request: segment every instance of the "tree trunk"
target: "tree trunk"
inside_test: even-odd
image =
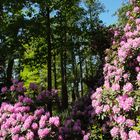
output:
[[[63,28],[67,26],[66,19],[66,15],[64,16],[65,20],[64,25],[62,25],[62,19],[61,18],[61,23],[60,23],[61,25],[60,25],[62,29],[64,32],[64,37],[62,33],[61,38],[62,36],[61,40],[62,46],[64,46],[61,50],[61,68],[62,82],[62,109],[64,110],[68,108],[68,99],[67,86],[66,71],[66,59],[67,59],[66,57],[67,53],[66,55],[67,43],[67,35],[66,28]]]
[[[6,69],[7,80],[6,84],[9,88],[12,84],[12,80],[11,82],[12,78],[12,75],[14,62],[14,59],[10,59],[12,60],[9,60],[7,70]]]
[[[65,62],[63,62],[67,60],[63,60],[66,58],[65,57],[63,50],[61,50],[61,70],[62,82],[61,80],[62,84],[62,109],[65,110],[68,106],[68,98],[67,91],[66,78],[66,73]]]
[[[54,54],[53,57],[53,67],[54,79],[54,86],[56,90],[57,88],[57,81],[56,68],[56,54]]]
[[[72,64],[73,78],[73,85],[72,89],[73,87],[72,92],[72,101],[74,102],[76,98],[75,93],[75,85],[76,87],[75,80],[75,59],[74,50],[74,46],[72,49],[72,55],[71,53],[72,59]]]
[[[51,70],[52,56],[51,49],[52,51],[51,40],[51,34],[50,19],[50,10],[48,5],[47,4],[46,2],[46,12],[47,12],[46,16],[47,20],[46,19],[47,23],[47,38],[48,52],[48,60],[47,58],[48,64],[47,63],[48,69],[48,91],[50,91],[51,93],[52,87],[52,77]],[[52,115],[52,102],[53,101],[49,100],[48,105],[48,109],[50,113],[51,117]]]
[[[76,84],[75,83],[76,87],[75,85],[76,88],[76,96],[78,100],[80,96],[79,93],[79,80],[77,67],[76,65],[75,71],[76,79],[75,78]]]
[[[57,88],[57,77],[56,73],[57,75],[56,70],[56,54],[54,54],[53,57],[53,67],[54,81],[54,86],[56,90]],[[58,110],[60,110],[60,105],[59,96],[57,94],[56,98],[56,102]],[[54,51],[54,53],[55,53],[55,52]]]
[[[81,90],[81,96],[83,96],[83,74],[82,63],[81,52],[79,52],[79,56],[80,66],[80,78]],[[79,51],[80,51],[80,50],[79,49]]]

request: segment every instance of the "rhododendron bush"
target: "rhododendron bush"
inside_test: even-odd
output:
[[[92,115],[93,109],[91,105],[90,95],[85,96],[79,100],[74,104],[69,117],[65,118],[64,123],[61,122],[61,118],[57,116],[50,116],[50,114],[47,110],[47,104],[50,99],[55,101],[56,97],[59,97],[57,96],[57,92],[54,88],[50,93],[49,91],[42,88],[33,83],[30,83],[29,88],[25,88],[23,82],[21,82],[13,81],[13,85],[9,88],[5,86],[1,90],[1,96],[0,119],[0,139],[24,140],[31,140],[35,139],[48,140],[48,139],[57,140],[74,139],[75,138],[80,140],[84,138],[85,140],[88,139],[89,135],[90,134],[86,132],[87,127],[93,122],[92,119]]]
[[[24,92],[28,90],[23,86],[23,82],[13,82],[13,84],[10,88],[4,87],[1,90],[1,98],[0,117],[0,139],[24,140],[43,139],[58,139],[59,137],[59,133],[60,120],[58,116],[53,116],[51,117],[49,112],[47,110],[47,99],[53,99],[55,95],[57,95],[56,91],[52,89],[52,93],[46,90],[41,90],[39,95],[39,89],[36,84],[32,83],[30,85],[28,91],[32,92],[33,96],[34,97],[30,97]]]
[[[131,1],[132,7],[131,5],[131,10],[126,13],[127,19],[128,17],[128,22],[123,29],[119,28],[115,29],[114,32],[113,44],[111,49],[106,50],[107,56],[105,59],[106,63],[104,66],[104,83],[103,87],[98,87],[91,97],[92,101],[92,105],[95,110],[96,115],[101,119],[105,120],[106,132],[110,131],[112,138],[116,139],[129,140],[127,139],[134,140],[140,140],[140,132],[135,130],[135,127],[137,123],[137,118],[140,114],[140,4],[135,1]]]
[[[2,103],[0,110],[0,126],[1,124],[0,131],[0,138],[6,139],[19,140],[32,140],[38,138],[42,139],[51,138],[57,138],[58,132],[57,134],[59,123],[60,125],[59,118],[57,117],[50,117],[50,114],[47,112],[42,108],[37,108],[33,113],[31,110],[30,105],[26,105],[25,106],[25,102],[22,101],[26,99],[22,96],[19,96],[18,102],[13,105],[5,102]],[[28,103],[29,104],[29,100]]]

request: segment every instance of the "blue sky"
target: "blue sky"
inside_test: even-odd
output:
[[[117,11],[117,9],[121,7],[122,3],[129,1],[127,0],[100,0],[102,4],[103,3],[104,4],[106,12],[101,14],[100,17],[101,21],[102,19],[103,21],[106,25],[110,25],[111,24],[116,23],[117,19],[117,17],[112,15]]]

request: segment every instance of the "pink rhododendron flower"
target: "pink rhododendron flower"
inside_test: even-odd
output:
[[[40,128],[44,128],[46,125],[46,121],[44,120],[40,120],[39,122],[39,126]]]
[[[130,83],[126,83],[128,84],[124,85],[123,89],[125,93],[128,93],[133,91],[133,85]]]
[[[100,93],[101,95],[102,91],[102,88],[97,88],[96,91],[96,93]]]
[[[112,109],[115,114],[120,112],[120,108],[115,105],[114,105]]]
[[[39,129],[38,128],[38,124],[37,123],[33,123],[32,125],[32,129],[35,130]]]
[[[137,80],[140,81],[140,71],[137,76]]]
[[[126,120],[125,116],[121,116],[123,115],[120,116],[116,118],[116,122],[119,124],[123,124],[125,121]]]
[[[135,123],[133,120],[129,119],[126,120],[126,124],[128,127],[132,127],[136,124]]]
[[[86,133],[88,134],[84,135],[83,140],[89,140],[90,133]]]
[[[112,86],[112,90],[115,91],[119,91],[120,89],[120,85],[118,84],[113,84]]]
[[[103,107],[102,106],[98,106],[95,108],[95,112],[97,115],[101,113],[103,109]]]
[[[33,140],[34,138],[34,133],[31,131],[27,133],[26,136],[27,140]]]
[[[106,112],[110,110],[110,106],[108,105],[104,105],[103,110],[103,112]]]
[[[137,61],[140,62],[140,55],[138,56],[137,57]]]
[[[56,126],[57,128],[60,124],[59,117],[50,117],[49,119],[49,123]]]
[[[128,140],[128,134],[123,130],[121,130],[120,133],[121,139],[124,140]]]
[[[134,10],[132,10],[136,13],[138,13],[140,10],[140,8],[138,7],[134,7]]]
[[[2,87],[1,91],[2,93],[6,93],[7,91],[7,87]]]
[[[19,140],[26,140],[26,138],[22,136],[23,137],[19,137]]]
[[[48,133],[49,135],[50,130],[47,128],[43,128],[45,129],[39,129],[38,132],[39,137],[42,139],[46,137],[47,137]]]
[[[136,19],[136,23],[137,25],[140,24],[140,19]]]
[[[40,116],[45,112],[43,108],[41,108],[36,110],[35,109],[34,116]]]
[[[131,13],[130,11],[127,11],[126,16],[129,17]]]
[[[140,140],[140,136],[137,131],[133,130],[129,131],[129,139],[132,140]]]
[[[12,140],[19,140],[19,135],[17,133],[16,135],[12,135]]]
[[[92,100],[92,107],[95,107],[100,105],[100,101],[98,100]]]
[[[139,67],[135,67],[135,71],[138,72],[140,72],[140,67],[138,66]]]
[[[127,80],[129,76],[127,75],[129,74],[124,74],[123,77],[126,81]]]
[[[15,89],[16,89],[14,85],[13,84],[10,88],[10,91],[15,91]]]
[[[119,133],[119,128],[117,127],[113,127],[110,132],[112,137],[117,137]]]
[[[129,111],[131,108],[134,102],[134,99],[131,97],[130,97],[125,100],[123,106],[122,104],[122,108],[126,111]]]
[[[109,89],[110,87],[110,83],[106,81],[105,80],[104,87],[105,85],[106,89]]]

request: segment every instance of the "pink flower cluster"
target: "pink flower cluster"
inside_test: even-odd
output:
[[[134,103],[134,99],[132,97],[128,97],[125,93],[125,95],[121,96],[118,97],[117,100],[119,104],[119,107],[123,109],[125,111],[129,111],[133,105]]]
[[[2,87],[1,92],[3,93],[10,92],[14,92],[15,91],[19,93],[23,93],[27,90],[26,89],[23,84],[23,82],[17,82],[19,83],[14,83],[10,88],[9,90],[6,86],[4,87]]]
[[[103,109],[103,106],[101,104],[102,92],[102,88],[97,88],[95,93],[94,94],[93,93],[91,97],[92,101],[92,107],[94,107],[96,115],[97,114],[98,114],[102,113]]]
[[[115,53],[115,57],[110,54],[106,57],[106,63],[104,66],[104,84],[103,88],[97,88],[97,90],[92,94],[91,98],[92,102],[92,106],[95,110],[96,115],[97,115],[101,118],[105,117],[110,119],[105,123],[110,127],[113,127],[110,131],[111,137],[116,138],[124,140],[138,140],[140,139],[140,135],[137,131],[133,130],[133,126],[137,123],[134,121],[134,116],[136,121],[136,117],[135,115],[140,114],[139,113],[135,107],[137,105],[135,102],[139,95],[135,95],[134,89],[135,90],[139,90],[140,82],[140,20],[139,16],[140,12],[140,7],[137,3],[137,1],[131,1],[133,5],[131,6],[133,7],[132,11],[129,11],[125,14],[128,18],[128,23],[127,23],[122,31],[117,28],[114,32],[114,37],[112,45],[118,46],[118,47]],[[135,114],[133,116],[130,114]],[[109,52],[108,49],[107,52]]]
[[[19,96],[18,101],[13,105],[9,103],[3,102],[0,108],[0,139],[5,139],[7,136],[9,139],[16,140],[32,140],[35,138],[41,139],[48,138],[58,138],[58,128],[60,124],[59,117],[50,117],[50,114],[47,112],[42,108],[37,108],[36,110],[32,111],[31,112],[32,108],[29,104],[34,102],[29,98],[25,96]],[[24,103],[28,103],[28,105],[26,104]],[[54,132],[55,129],[55,134]]]

